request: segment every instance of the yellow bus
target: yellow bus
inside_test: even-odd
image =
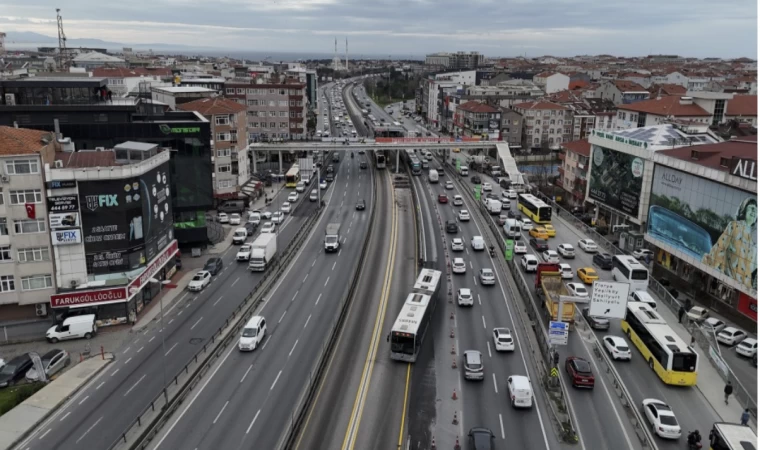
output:
[[[518,197],[518,210],[522,212],[536,223],[542,224],[551,222],[552,211],[550,206],[532,194],[520,194]]]
[[[286,183],[286,187],[295,188],[297,184],[300,180],[300,169],[298,164],[296,162],[286,174],[285,179]]]
[[[623,331],[637,348],[648,363],[650,367],[659,377],[666,384],[682,386],[692,386],[697,383],[698,355],[678,336],[661,316],[647,303],[630,301],[627,305],[626,315],[621,324]]]
[[[750,427],[732,423],[718,422],[713,425],[709,446],[710,450],[755,450],[757,443],[757,436]]]

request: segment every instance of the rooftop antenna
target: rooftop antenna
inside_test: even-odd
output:
[[[56,8],[57,18],[59,49],[59,59],[58,63],[60,68],[64,71],[68,71],[70,62],[66,42],[67,39],[64,31],[62,17],[60,14],[60,8]]]

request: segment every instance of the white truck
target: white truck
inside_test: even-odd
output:
[[[232,240],[233,244],[239,245],[244,243],[246,240],[247,236],[247,232],[246,228],[237,228],[234,232]]]
[[[326,226],[325,235],[324,246],[326,252],[335,252],[339,250],[340,244],[340,223],[330,223]]]
[[[439,177],[439,175],[437,169],[433,168],[432,167],[429,171],[428,178],[430,183],[438,183]]]
[[[260,234],[251,245],[251,250],[248,269],[252,271],[265,271],[272,259],[275,255],[277,250],[277,237],[275,233]]]
[[[498,200],[493,199],[489,198],[484,199],[484,203],[488,211],[492,215],[497,215],[501,213],[502,207],[502,203]]]

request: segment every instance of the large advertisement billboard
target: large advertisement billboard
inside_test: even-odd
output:
[[[138,177],[126,179],[79,182],[79,198],[88,273],[99,274],[130,271],[143,266],[158,253],[160,242],[165,246],[172,238],[172,216],[169,177],[169,164],[166,163]]]
[[[757,197],[755,193],[744,191],[662,165],[655,165],[647,228],[649,236],[671,246],[705,265],[708,269],[727,276],[754,292],[757,288]]]
[[[593,150],[589,184],[590,188],[589,193],[590,198],[634,217],[638,217],[639,202],[642,186],[644,167],[644,160],[635,156],[598,146],[594,146]]]

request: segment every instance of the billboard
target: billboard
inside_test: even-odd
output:
[[[590,185],[589,198],[593,199],[633,217],[638,217],[639,199],[641,194],[644,168],[644,160],[635,156],[598,146],[593,146],[589,185]]]
[[[655,165],[647,229],[650,237],[673,247],[706,266],[710,270],[727,276],[752,291],[757,290],[757,194],[744,191],[662,165]]]
[[[80,229],[72,229],[68,230],[56,230],[51,232],[51,239],[52,245],[56,246],[63,245],[78,244],[82,242]]]

